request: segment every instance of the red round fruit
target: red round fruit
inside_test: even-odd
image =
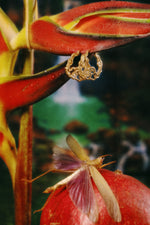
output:
[[[56,190],[53,195],[49,197],[44,208],[42,212],[40,224],[41,225],[101,225],[150,225],[150,189],[143,184],[139,181],[134,178],[133,177],[110,171],[101,168],[100,172],[107,182],[115,195],[118,201],[120,208],[122,217],[122,221],[118,223],[113,220],[109,215],[106,208],[105,204],[102,198],[95,185],[93,184],[94,189],[99,208],[99,221],[95,224],[90,221],[86,215],[85,215],[79,210],[77,208],[70,199],[68,191],[66,187],[62,187]]]

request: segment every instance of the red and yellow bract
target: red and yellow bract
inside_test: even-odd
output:
[[[47,16],[43,17],[31,24],[30,29],[30,42],[31,48],[40,49],[45,51],[49,51],[58,54],[69,55],[75,52],[79,51],[84,53],[88,50],[90,52],[95,52],[110,48],[130,42],[138,38],[146,37],[150,35],[150,5],[130,2],[116,1],[107,1],[101,2],[93,3],[81,6],[61,13],[53,16]],[[18,36],[17,39],[12,41],[12,46],[15,48],[21,47],[26,47],[26,42],[19,43],[20,38],[25,37],[25,29],[23,29]]]
[[[19,33],[12,27],[12,38],[5,38],[1,32],[0,41],[2,44],[0,47],[0,54],[8,50],[8,52],[14,52],[18,49],[25,48],[29,48],[41,50],[57,54],[68,55],[79,51],[80,53],[91,52],[96,52],[128,43],[137,39],[149,36],[150,34],[150,4],[144,4],[119,1],[107,1],[103,2],[98,2],[85,5],[51,16],[42,17],[29,25],[29,39],[26,38],[27,31],[24,27]],[[8,111],[23,106],[32,104],[47,96],[57,89],[68,80],[67,76],[65,74],[65,64],[46,71],[49,72],[43,72],[30,76],[23,77],[22,75],[17,77],[13,76],[6,79],[0,78],[0,102],[3,104],[4,110]]]

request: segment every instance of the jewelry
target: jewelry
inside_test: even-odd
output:
[[[69,77],[73,79],[78,81],[89,80],[94,80],[98,78],[99,78],[100,74],[102,71],[102,65],[103,65],[102,61],[100,57],[97,53],[94,53],[93,56],[95,57],[97,65],[97,69],[93,66],[91,66],[90,61],[88,57],[89,53],[88,50],[86,53],[82,54],[81,55],[79,51],[77,52],[72,54],[70,58],[68,60],[66,67],[65,66],[66,73]],[[75,58],[78,58],[76,57],[80,57],[79,61],[77,65],[78,66],[74,66],[75,62]]]

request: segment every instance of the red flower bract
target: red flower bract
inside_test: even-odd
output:
[[[83,5],[52,16],[45,16],[40,18],[31,24],[29,28],[30,32],[30,44],[31,48],[40,50],[44,51],[48,51],[55,54],[66,55],[70,55],[79,51],[84,54],[87,50],[90,52],[96,52],[126,44],[138,38],[142,38],[150,36],[150,4],[144,4],[131,2],[121,1],[99,1],[101,2],[92,3]],[[27,48],[26,37],[26,30],[22,29],[19,33],[16,39],[11,42],[13,49],[23,48]]]
[[[115,224],[124,225],[150,225],[150,189],[140,182],[133,177],[113,172],[101,168],[100,172],[106,180],[114,193],[118,201],[120,208],[122,216],[122,221],[119,223],[115,222],[109,215],[106,208],[105,204],[97,189],[95,185],[93,184],[94,189],[98,203],[99,209],[99,219],[96,225],[117,225]],[[66,187],[61,187],[55,191],[53,195],[49,197],[42,212],[41,218],[40,225],[48,225],[52,224],[69,225],[95,225],[88,218],[87,216],[82,214],[74,205],[69,196],[68,191]]]

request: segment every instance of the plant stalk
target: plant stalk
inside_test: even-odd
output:
[[[17,162],[16,176],[15,191],[15,225],[31,225],[31,214],[32,188],[32,184],[27,181],[32,179],[32,128],[33,130],[32,121],[32,106],[28,106],[23,108],[22,107],[22,112],[20,124],[19,141],[18,153]],[[25,14],[24,26],[25,26],[27,31],[26,36],[27,41],[29,50],[26,58],[23,70],[23,74],[32,74],[33,72],[34,60],[34,54],[33,50],[30,50],[29,29],[29,25],[34,19],[35,12],[37,9],[37,4],[36,0],[24,0]]]
[[[20,125],[19,144],[17,160],[16,176],[15,191],[15,225],[30,225],[31,223],[31,208],[32,188],[32,184],[27,181],[28,180],[32,179],[32,107],[28,107],[24,109],[21,118]]]

